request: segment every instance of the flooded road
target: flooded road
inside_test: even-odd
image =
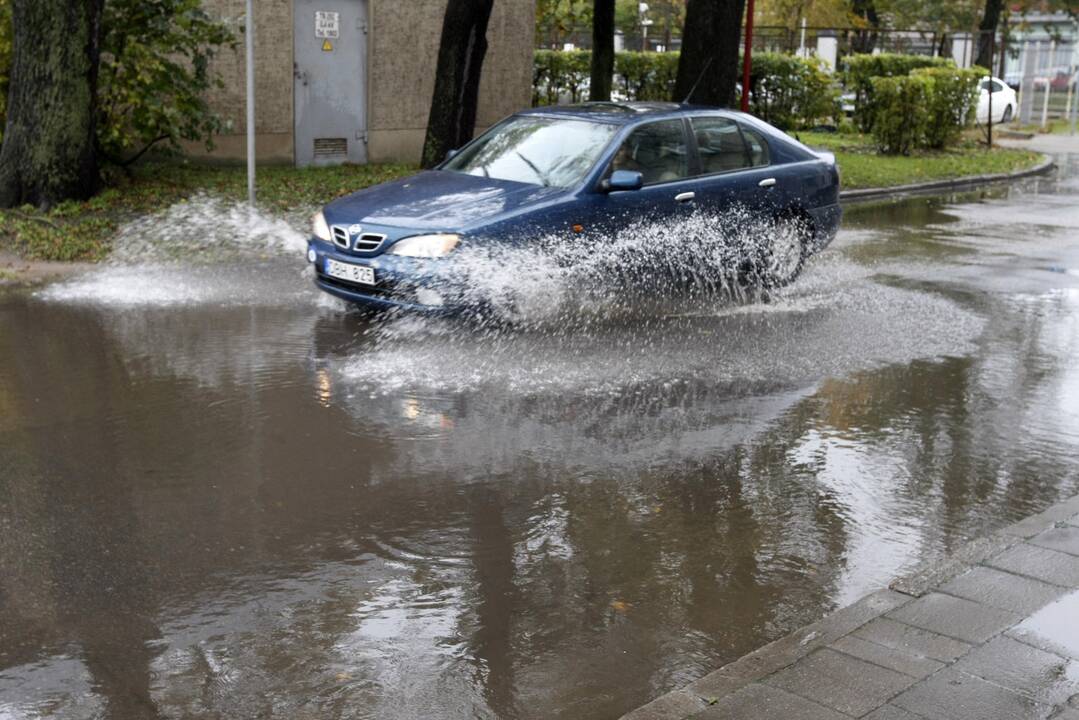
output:
[[[0,293],[0,718],[613,718],[887,584],[899,573],[1079,490],[1079,157],[1064,157],[1058,175],[970,195],[851,208],[840,237],[793,286],[766,301],[702,303],[575,323],[554,322],[498,329],[407,319],[372,321],[318,295],[302,267],[302,236],[285,223],[205,201],[129,231],[112,264],[45,289]]]

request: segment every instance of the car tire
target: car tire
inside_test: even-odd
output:
[[[806,259],[809,242],[812,236],[812,228],[808,219],[800,215],[795,215],[781,218],[777,221],[771,233],[762,258],[759,276],[763,286],[767,288],[778,288],[791,284],[800,275]]]
[[[1011,121],[1013,114],[1013,109],[1011,105],[1008,105],[1005,110],[1002,116],[1001,123],[1007,123]]]

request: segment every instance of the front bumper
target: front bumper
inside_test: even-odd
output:
[[[345,301],[372,308],[441,315],[459,313],[462,309],[462,294],[457,283],[444,270],[437,261],[416,259],[384,254],[373,257],[360,257],[342,252],[334,245],[316,238],[308,240],[308,250],[314,252],[315,285],[322,290]],[[326,272],[327,258],[344,263],[369,267],[375,271],[376,285],[357,284],[331,277]]]

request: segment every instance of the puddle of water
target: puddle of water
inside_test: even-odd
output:
[[[1022,622],[1010,631],[1011,634],[1031,644],[1063,656],[1079,660],[1079,590],[1063,597],[1040,610]],[[1074,682],[1079,681],[1079,663],[1069,663],[1070,679]]]
[[[604,718],[621,714],[888,582],[897,572],[1076,492],[1079,329],[1071,276],[1044,267],[1072,267],[1067,233],[974,242],[978,230],[937,202],[904,203],[839,239],[793,286],[761,298],[674,298],[673,306],[616,300],[578,317],[579,287],[602,297],[612,257],[647,269],[630,237],[599,258],[563,258],[532,247],[495,274],[490,256],[472,256],[488,297],[524,287],[506,308],[524,313],[521,325],[366,319],[312,290],[286,229],[213,204],[173,211],[166,235],[144,227],[110,266],[37,296],[0,299],[0,705],[0,715],[23,717],[266,716]]]

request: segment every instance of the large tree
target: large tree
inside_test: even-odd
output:
[[[728,106],[734,105],[736,84],[740,75],[739,51],[744,0],[688,0],[674,99],[680,101],[688,99],[697,104]]]
[[[590,100],[597,101],[610,100],[613,80],[615,52],[614,45],[615,19],[615,0],[595,0],[593,15],[593,47],[591,61]]]
[[[28,204],[49,207],[65,199],[89,197],[97,190],[100,177],[95,143],[96,93],[100,56],[101,22],[104,0],[14,0],[12,8],[14,39],[6,124],[0,156],[0,208]]]
[[[468,142],[473,136],[476,121],[480,80],[487,47],[486,34],[494,0],[449,0],[443,22],[433,95],[422,159],[423,167],[432,167],[442,161],[448,152]]]

